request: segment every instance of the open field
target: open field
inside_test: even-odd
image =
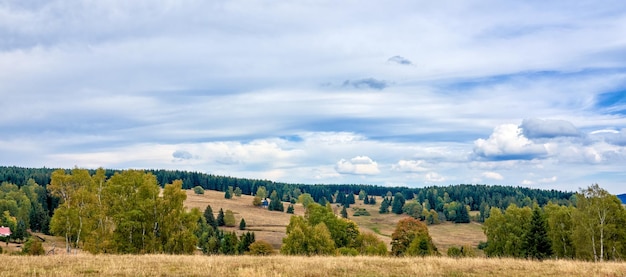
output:
[[[187,190],[187,199],[184,204],[188,208],[198,208],[202,211],[210,204],[216,216],[220,208],[233,210],[238,224],[241,218],[245,218],[249,230],[255,232],[256,238],[270,242],[275,249],[279,249],[285,234],[285,228],[289,222],[291,214],[269,211],[252,205],[252,196],[244,195],[230,199],[224,199],[224,192],[206,190],[204,195],[197,195],[191,190]],[[405,216],[392,214],[379,214],[379,204],[373,205],[365,205],[359,200],[348,209],[349,218],[357,223],[362,231],[375,233],[390,249],[391,235],[395,228],[396,223]],[[429,226],[431,236],[440,253],[445,254],[449,247],[455,246],[472,245],[475,249],[480,241],[487,241],[480,224],[475,223],[465,224],[456,224],[445,222],[438,225]],[[371,216],[353,216],[352,207],[367,209]],[[295,204],[295,215],[304,215],[304,210],[301,204]],[[341,210],[337,205],[332,205],[338,215]],[[377,203],[382,201],[382,197],[376,197]],[[238,231],[237,228],[224,228],[228,230]],[[285,210],[288,204],[284,202]]]
[[[259,257],[251,256],[200,256],[138,255],[134,256],[114,255],[94,255],[81,254],[65,256],[1,256],[3,261],[0,265],[0,276],[247,276],[422,276],[622,276],[626,275],[626,263],[594,263],[562,260],[538,262],[525,260],[472,258],[456,259],[441,257],[415,258],[351,257],[302,257],[280,256]]]

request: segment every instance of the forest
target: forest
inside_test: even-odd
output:
[[[255,195],[253,205],[260,205],[261,199],[270,198],[269,211],[284,212],[282,202],[290,203],[287,213],[293,213],[292,205],[300,202],[305,208],[305,216],[291,216],[280,252],[286,255],[380,255],[413,256],[440,255],[428,233],[427,225],[448,221],[461,224],[473,221],[482,223],[487,240],[479,245],[486,256],[540,259],[555,258],[597,261],[622,260],[626,252],[626,231],[619,227],[626,225],[626,212],[617,197],[594,185],[575,193],[504,186],[468,185],[416,188],[345,184],[341,185],[319,185],[291,184],[218,176],[194,172],[157,170],[105,170],[0,167],[0,223],[14,231],[10,239],[23,242],[28,236],[27,230],[62,236],[68,253],[77,248],[93,253],[139,254],[144,253],[189,254],[200,248],[204,254],[268,254],[273,251],[264,241],[255,241],[254,233],[224,232],[219,226],[236,226],[231,211],[220,210],[216,219],[210,205],[203,212],[198,209],[185,210],[183,203],[187,197],[183,189],[193,189],[198,193],[205,189],[223,191],[225,198],[243,194]],[[391,213],[408,216],[398,222],[392,237],[391,253],[387,252],[385,244],[372,234],[360,232],[358,226],[347,218],[346,208],[358,201],[379,207],[379,214]],[[474,249],[448,249],[448,256],[474,256]],[[331,207],[331,202],[343,208],[339,218]],[[243,218],[239,229],[246,229]]]

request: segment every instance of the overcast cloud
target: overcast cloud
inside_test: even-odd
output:
[[[416,186],[468,183],[515,185],[572,191],[596,183],[614,193],[624,193],[626,146],[626,45],[626,8],[621,1],[396,1],[383,3],[376,1],[136,1],[0,1],[0,165],[61,167],[152,168],[191,170],[215,174],[303,183],[356,183]]]

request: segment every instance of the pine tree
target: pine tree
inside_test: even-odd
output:
[[[215,229],[218,225],[214,215],[212,209],[210,205],[207,205],[204,212],[204,216],[206,220],[207,224]]]
[[[219,226],[223,226],[225,225],[224,216],[224,212],[222,208],[221,207],[218,213],[217,219],[216,222],[217,220],[217,225]]]
[[[241,230],[245,230],[246,226],[246,223],[244,218],[242,218],[239,225],[239,229]]]
[[[231,189],[229,189],[225,191],[225,199],[232,199],[232,196]]]
[[[293,204],[290,204],[287,209],[286,213],[293,214],[294,214],[294,208]]]
[[[385,198],[381,203],[379,210],[379,213],[384,214],[389,213],[389,207],[390,205],[387,198]]]
[[[348,196],[347,197],[348,203],[351,204],[355,204],[356,202],[354,195],[352,192],[349,192]]]
[[[363,204],[368,205],[369,203],[369,197],[365,197],[363,201]]]
[[[372,195],[369,201],[369,204],[372,205],[376,205],[377,202],[375,197],[373,196]]]
[[[341,214],[342,218],[348,218],[348,215],[347,210],[345,206],[344,205],[341,211]]]
[[[534,259],[541,260],[548,257],[552,255],[552,248],[551,241],[548,236],[547,231],[547,224],[543,214],[540,208],[536,207],[533,212],[529,228],[525,236],[524,243],[524,247],[526,250],[527,257]]]

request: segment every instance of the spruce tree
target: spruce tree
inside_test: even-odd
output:
[[[352,192],[349,192],[348,196],[347,197],[348,203],[351,204],[355,204],[356,202],[354,195]]]
[[[242,218],[239,225],[239,229],[241,230],[245,230],[246,226],[246,223],[244,218]]]
[[[373,196],[371,196],[369,202],[370,205],[375,205],[377,202],[375,197]]]
[[[348,215],[347,210],[345,206],[344,205],[341,211],[341,214],[342,218],[348,218]]]
[[[389,213],[389,207],[390,205],[386,197],[381,203],[379,210],[379,213],[384,214]]]
[[[293,214],[294,214],[294,208],[293,204],[290,204],[287,209],[286,213]]]
[[[231,190],[229,189],[225,191],[225,199],[231,199],[232,197]]]
[[[217,220],[217,225],[219,226],[223,226],[225,225],[224,216],[224,212],[222,208],[221,207],[218,213],[217,219],[216,222]]]
[[[363,201],[363,204],[368,205],[369,203],[369,197],[365,197]]]
[[[551,241],[547,234],[547,224],[542,211],[537,206],[533,211],[533,212],[529,228],[524,238],[524,247],[526,250],[527,257],[533,259],[542,260],[552,255],[552,248]]]
[[[204,216],[206,220],[207,224],[215,229],[218,225],[214,215],[212,209],[210,205],[207,205],[204,212]]]

